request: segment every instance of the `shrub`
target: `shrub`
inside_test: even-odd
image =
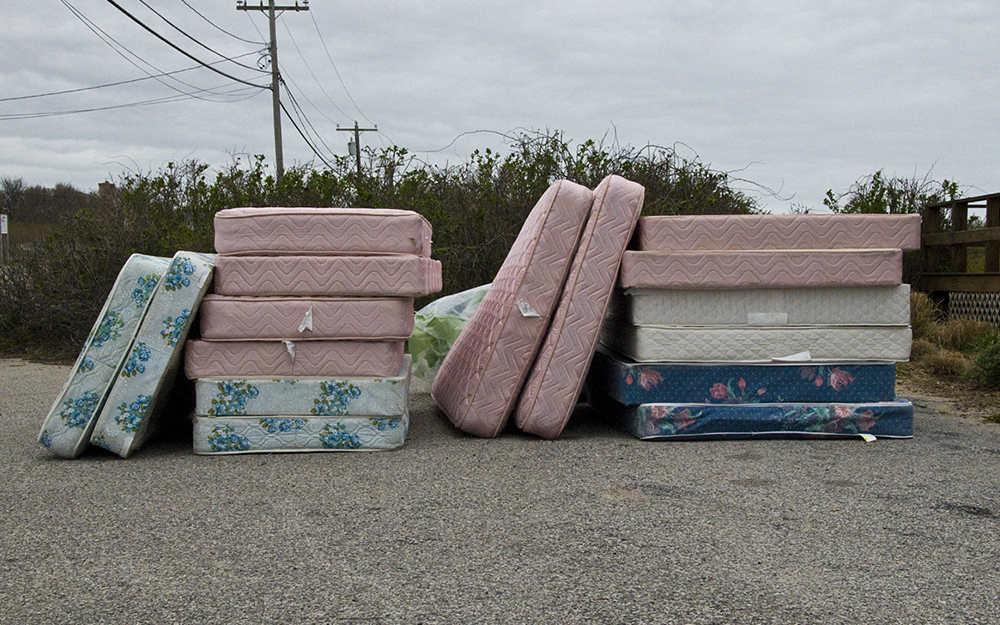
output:
[[[977,382],[986,388],[1000,388],[1000,338],[994,333],[992,336],[984,340],[979,344],[975,359],[974,375]]]
[[[927,294],[914,291],[910,295],[910,323],[914,340],[925,339],[930,338],[934,331],[939,313],[938,309],[934,303]]]
[[[986,336],[993,334],[993,327],[987,322],[968,319],[951,319],[944,323],[937,324],[932,332],[932,338],[938,345],[945,349],[968,353],[974,351],[975,346]]]

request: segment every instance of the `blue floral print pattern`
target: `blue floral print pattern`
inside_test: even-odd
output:
[[[186,326],[191,312],[189,309],[184,309],[176,318],[169,316],[162,322],[164,328],[161,332],[161,337],[166,341],[167,345],[171,347],[176,346],[180,338],[182,332]]]
[[[289,432],[295,430],[299,430],[303,428],[308,421],[305,419],[290,419],[262,418],[259,422],[262,428],[268,433]]]
[[[178,257],[171,265],[164,279],[164,288],[169,291],[176,291],[182,288],[190,286],[190,277],[195,273],[196,269],[192,261],[188,258]]]
[[[145,363],[148,362],[151,356],[151,351],[147,345],[140,341],[133,348],[122,370],[121,374],[125,377],[130,378],[145,372]]]
[[[213,452],[227,452],[246,451],[250,449],[250,444],[247,438],[238,435],[232,427],[228,426],[216,426],[211,431],[208,437],[208,442]]]
[[[330,380],[320,383],[321,392],[320,397],[314,400],[315,407],[311,409],[311,414],[324,416],[343,415],[347,414],[347,409],[351,401],[361,396],[362,392],[357,386],[342,380],[336,381]]]
[[[125,324],[119,312],[114,310],[108,310],[97,329],[92,341],[92,347],[101,347],[105,342],[118,339],[121,335],[121,331]]]
[[[63,403],[63,409],[60,413],[60,416],[67,427],[74,428],[83,428],[89,423],[100,401],[100,396],[93,392],[87,391],[78,399],[68,398]]]
[[[90,358],[85,356],[80,362],[78,369],[78,373],[84,373],[88,371],[92,371],[95,367],[94,361]]]
[[[790,406],[784,410],[783,417],[789,428],[800,431],[833,434],[856,434],[870,431],[876,424],[874,413],[871,409],[861,410],[854,406],[833,404],[829,406]]]
[[[324,448],[329,449],[359,449],[362,445],[359,437],[346,431],[344,425],[340,423],[326,425],[321,431],[319,437]]]
[[[398,418],[392,417],[374,417],[370,419],[370,424],[380,432],[389,429],[394,429],[398,427],[399,423]]]
[[[142,308],[148,301],[160,279],[160,276],[155,274],[148,274],[147,276],[138,278],[136,288],[131,292],[131,299],[137,308]]]
[[[259,390],[246,380],[224,380],[217,383],[218,393],[212,401],[212,406],[207,413],[212,416],[233,416],[245,414],[247,403],[258,396]]]
[[[692,413],[689,408],[668,408],[658,405],[652,405],[649,419],[645,422],[643,427],[645,436],[684,434],[683,430],[692,426],[696,420],[702,417],[701,412]]]
[[[139,394],[135,400],[129,404],[123,403],[118,406],[118,413],[115,417],[115,421],[121,428],[123,432],[136,432],[148,409],[152,400],[151,396]]]
[[[39,438],[39,442],[43,447],[47,448],[51,447],[52,441],[51,436],[47,430],[43,430]]]

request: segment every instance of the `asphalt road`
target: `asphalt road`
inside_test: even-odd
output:
[[[509,431],[495,441],[472,438],[452,429],[425,392],[411,396],[412,424],[406,446],[395,452],[348,454],[284,454],[211,457],[194,456],[182,406],[170,406],[173,430],[126,461],[97,449],[72,462],[52,457],[34,442],[44,416],[70,369],[0,359],[0,474],[5,477],[0,502],[0,623],[158,623],[1000,623],[1000,427],[946,410],[931,400],[918,399],[913,440],[791,440],[640,442],[588,409],[579,409],[562,438],[548,442]]]

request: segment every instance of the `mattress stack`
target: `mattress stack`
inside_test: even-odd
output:
[[[614,414],[628,430],[641,438],[685,438],[702,436],[809,435],[912,437],[912,404],[895,399],[895,363],[908,360],[911,338],[909,323],[909,287],[902,283],[902,251],[920,249],[919,215],[745,215],[649,217],[640,220],[631,249],[623,257],[618,289],[602,331],[603,350],[597,354],[587,382],[591,403]]]
[[[413,298],[441,290],[441,263],[431,259],[431,225],[415,212],[388,209],[238,208],[221,211],[215,216],[216,273],[214,292],[204,297],[200,318],[200,339],[187,341],[184,373],[195,382],[194,452],[208,454],[297,451],[394,449],[404,444],[408,423],[408,391],[411,363],[403,348],[413,329]]]

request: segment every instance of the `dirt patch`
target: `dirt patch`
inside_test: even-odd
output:
[[[962,379],[949,379],[931,375],[925,371],[911,364],[902,364],[897,369],[897,394],[907,396],[920,396],[940,405],[942,410],[952,411],[1000,423],[1000,391],[986,389],[973,382]]]

